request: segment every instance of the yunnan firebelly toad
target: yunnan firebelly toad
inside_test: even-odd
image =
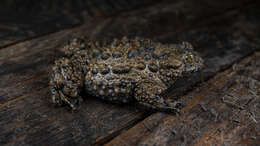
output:
[[[64,47],[66,56],[55,61],[55,65],[53,66],[50,81],[51,94],[53,102],[59,105],[69,105],[72,109],[76,109],[78,103],[82,100],[82,96],[86,93],[101,99],[119,103],[129,103],[130,101],[134,101],[146,107],[161,111],[165,111],[176,112],[181,105],[181,103],[177,101],[164,99],[163,95],[166,90],[173,85],[176,80],[182,78],[183,76],[200,70],[203,63],[202,58],[195,52],[190,44],[186,42],[179,44],[164,44],[147,39],[143,39],[139,38],[131,39],[125,37],[120,40],[114,39],[114,41],[110,43],[103,43],[103,44],[83,38],[73,39],[68,45]]]

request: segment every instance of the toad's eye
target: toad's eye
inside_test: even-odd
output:
[[[187,62],[189,63],[193,63],[194,61],[194,55],[192,54],[188,54],[186,57]]]

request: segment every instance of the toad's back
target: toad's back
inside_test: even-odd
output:
[[[129,40],[125,38],[121,40],[116,40],[111,44],[107,46],[101,47],[93,47],[89,51],[90,57],[89,71],[87,72],[85,80],[86,90],[93,95],[99,97],[103,99],[114,101],[125,102],[131,101],[133,97],[135,85],[139,82],[147,81],[152,80],[158,80],[159,83],[162,80],[168,80],[162,75],[167,69],[162,67],[165,65],[169,65],[169,59],[175,59],[175,64],[171,64],[176,68],[181,66],[182,64],[180,60],[182,56],[178,55],[178,49],[183,49],[181,45],[163,45],[159,43],[155,43],[148,40],[143,40],[139,39]],[[176,70],[176,76],[178,76],[178,71]]]

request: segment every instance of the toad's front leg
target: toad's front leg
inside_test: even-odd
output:
[[[180,109],[181,107],[182,109],[183,104],[180,102],[172,100],[167,100],[165,99],[161,96],[162,94],[167,88],[164,83],[159,80],[146,80],[148,81],[144,81],[138,84],[135,89],[135,98],[139,104],[143,105],[146,107],[160,111],[175,113],[178,113]]]
[[[79,71],[75,69],[68,59],[64,58],[58,59],[55,63],[54,67],[53,67],[50,81],[50,85],[52,97],[52,101],[57,104],[60,105],[68,105],[74,110],[76,109],[78,104],[82,101],[80,94],[83,84],[83,78],[84,80],[83,74],[79,69]]]

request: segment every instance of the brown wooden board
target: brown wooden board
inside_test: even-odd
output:
[[[1,71],[0,69],[2,93],[1,94],[7,95],[2,97],[0,101],[3,102],[9,98],[14,98],[21,95],[10,94],[18,91],[22,95],[24,92],[17,90],[19,85],[22,86],[19,88],[26,88],[21,84],[18,83],[28,82],[35,77],[41,79],[39,75],[45,75],[43,81],[47,82],[48,72],[47,68],[53,63],[56,58],[62,54],[60,49],[67,41],[75,36],[84,34],[94,38],[105,39],[110,37],[103,36],[103,34],[108,34],[113,32],[118,33],[123,33],[118,35],[128,34],[120,31],[127,29],[131,29],[133,27],[127,27],[134,22],[139,22],[138,18],[144,16],[138,16],[134,15],[128,19],[128,20],[121,16],[113,21],[114,26],[111,26],[111,19],[91,19],[91,23],[86,23],[83,27],[63,31],[56,33],[50,36],[46,36],[23,43],[18,44],[2,50],[0,50],[0,63]],[[184,40],[191,42],[194,46],[204,57],[206,61],[205,62],[208,67],[204,72],[209,75],[211,75],[233,63],[235,61],[257,49],[257,46],[259,42],[258,37],[259,34],[253,32],[259,30],[257,20],[256,18],[251,18],[245,17],[249,11],[245,10],[240,10],[228,12],[223,17],[215,17],[218,19],[204,23],[204,25],[195,27],[191,26],[186,28],[185,31],[173,32],[174,28],[170,31],[166,30],[168,33],[162,30],[160,35],[145,31],[147,25],[143,25],[144,29],[140,29],[140,32],[149,34],[151,38],[158,38],[162,41],[172,43],[177,41]],[[154,23],[152,28],[161,24]],[[145,20],[149,24],[150,16]],[[115,28],[114,25],[123,26],[120,28]],[[166,14],[164,13],[159,13],[157,17]],[[114,30],[108,31],[110,25]],[[40,87],[38,85],[31,87]]]
[[[107,17],[135,9],[140,9],[142,14],[147,12],[154,8],[156,12],[161,11],[167,14],[160,18],[166,23],[168,18],[172,18],[168,16],[180,17],[189,16],[188,19],[193,19],[195,15],[196,17],[200,16],[204,18],[213,14],[226,12],[226,10],[245,6],[250,3],[254,3],[256,0],[242,0],[238,1],[230,0],[224,2],[220,1],[210,1],[210,2],[203,0],[199,2],[195,0],[177,0],[173,1],[169,0],[164,0],[157,6],[152,6],[159,1],[149,0],[80,0],[76,1],[71,0],[63,1],[54,1],[48,0],[41,2],[36,2],[32,0],[17,1],[15,0],[5,0],[0,2],[0,49],[13,44],[47,34],[78,25],[85,21],[89,21],[89,17]],[[175,22],[182,24],[184,18],[183,18]],[[177,5],[174,7],[165,7],[165,5]],[[151,6],[149,10],[143,8]],[[191,15],[186,15],[188,10]],[[179,11],[181,6],[183,10]],[[175,8],[173,10],[168,8]],[[164,12],[171,12],[168,14]]]
[[[47,0],[39,2],[38,1],[30,0],[16,1],[18,0],[4,0],[0,2],[0,49],[7,46],[23,41],[51,33],[56,32],[60,30],[69,28],[77,26],[81,24],[85,21],[88,21],[88,17],[105,17],[133,9],[143,8],[156,3],[156,1],[152,0],[89,0],[76,0],[78,1],[70,0]]]
[[[196,89],[184,96],[183,100],[186,105],[179,116],[174,116],[161,113],[157,113],[147,118],[126,132],[120,135],[107,144],[108,146],[113,145],[260,145],[260,126],[259,122],[260,118],[260,52],[258,52],[234,65],[230,68],[219,74],[217,76],[202,84]]]
[[[182,40],[187,40],[192,42],[197,50],[201,53],[207,66],[204,71],[191,77],[188,84],[176,90],[186,91],[190,86],[207,79],[211,77],[215,74],[252,53],[259,48],[258,34],[257,34],[259,22],[256,15],[249,17],[249,14],[258,10],[257,7],[251,5],[248,9],[236,9],[227,11],[217,15],[213,15],[206,20],[200,21],[200,15],[196,16],[192,11],[184,11],[182,7],[178,7],[175,5],[163,5],[168,7],[165,12],[158,9],[147,8],[145,13],[141,11],[131,12],[109,18],[90,18],[89,22],[78,28],[70,29],[17,44],[0,50],[0,139],[0,144],[19,145],[35,145],[39,144],[44,145],[99,144],[105,143],[149,116],[150,112],[142,111],[131,105],[114,105],[90,98],[82,104],[81,110],[75,113],[71,113],[65,108],[55,108],[50,102],[47,86],[48,86],[48,73],[51,65],[55,59],[62,55],[61,47],[70,39],[75,36],[85,34],[91,38],[104,39],[110,39],[113,37],[119,37],[124,35],[133,36],[133,34],[157,39],[164,42],[174,42]],[[160,17],[167,16],[175,12],[177,8],[186,17],[193,16],[193,19],[184,19],[186,26],[177,25],[176,22],[183,18],[175,17],[168,22],[161,23]],[[146,31],[154,28],[160,28],[156,31]],[[134,28],[138,23],[139,29]],[[172,92],[170,97],[174,95]],[[148,118],[155,117],[153,115]]]

